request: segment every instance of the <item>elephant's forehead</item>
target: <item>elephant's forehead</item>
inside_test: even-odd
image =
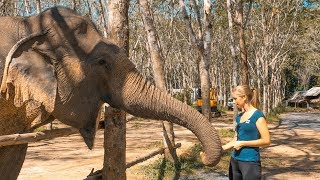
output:
[[[87,25],[88,24],[87,21],[80,17],[76,16],[67,16],[62,18],[64,19],[62,20],[54,18],[53,18],[56,23],[59,24],[60,28],[62,28],[66,31],[67,30],[74,30],[79,27],[80,23],[81,24]]]
[[[99,54],[104,54],[115,55],[119,53],[120,49],[118,46],[112,43],[110,43],[105,41],[102,41],[98,42],[95,46],[95,47],[94,51]]]
[[[64,28],[74,29],[78,27],[79,25],[79,24],[83,23],[88,24],[86,23],[90,22],[88,19],[82,16],[76,14],[71,10],[67,8],[63,8],[59,7],[60,8],[53,8],[46,10],[43,14],[39,14],[40,18],[44,21],[48,21],[46,22],[51,23],[53,22],[51,20],[53,19],[55,23],[56,23],[63,27],[64,26],[68,26]]]

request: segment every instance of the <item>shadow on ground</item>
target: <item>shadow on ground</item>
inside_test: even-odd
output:
[[[320,179],[320,131],[316,128],[320,126],[320,113],[290,113],[284,116],[281,116],[281,124],[270,129],[272,140],[271,146],[263,149],[262,152],[263,161],[262,161],[264,173],[263,178],[266,179],[299,179],[308,177],[308,179]]]

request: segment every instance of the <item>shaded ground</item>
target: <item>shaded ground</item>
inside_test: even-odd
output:
[[[270,162],[265,168],[265,177],[268,179],[320,179],[320,128],[320,112],[310,112],[308,113],[290,113],[282,115],[280,125],[273,128],[271,128],[272,138],[272,145],[263,150],[263,157],[268,157],[264,160]]]
[[[320,132],[319,128],[320,122],[320,113],[290,113],[282,116],[283,120],[279,126],[274,125],[270,125],[270,129],[272,137],[272,142],[271,146],[262,149],[262,155],[263,173],[265,179],[320,179],[320,151]],[[29,144],[27,156],[20,175],[18,179],[24,180],[33,179],[84,179],[94,167],[95,170],[102,168],[103,158],[103,132],[101,129],[97,134],[95,148],[91,151],[86,148],[79,135],[74,135],[67,137],[62,137],[52,140]],[[143,120],[145,121],[132,121],[127,124],[127,162],[131,161],[138,157],[157,149],[161,146],[162,136],[162,130],[159,122]],[[182,147],[177,150],[179,155],[198,141],[189,130],[175,125],[176,142],[182,143]],[[232,128],[232,116],[229,111],[229,114],[224,114],[222,118],[217,119],[213,124],[218,128]],[[137,172],[138,165],[131,168],[127,169],[127,179],[147,179]],[[217,174],[206,174],[202,173],[185,179],[194,179],[198,178],[207,179],[217,179]],[[143,163],[146,164],[160,157],[160,155]]]

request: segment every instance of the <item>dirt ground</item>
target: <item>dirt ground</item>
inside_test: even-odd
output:
[[[282,120],[278,126],[274,126],[270,128],[272,139],[272,144],[268,147],[263,149],[262,157],[265,157],[265,163],[267,160],[269,165],[263,169],[266,171],[264,176],[268,179],[291,179],[320,179],[320,111],[311,111],[313,112],[292,113],[284,114],[280,116]]]
[[[272,140],[272,144],[268,147],[262,149],[263,175],[265,179],[320,179],[320,129],[316,128],[311,128],[316,125],[320,125],[320,112],[312,113],[311,116],[315,120],[310,124],[313,126],[307,126],[309,122],[293,121],[293,124],[288,122],[288,118],[297,116],[290,114],[282,115],[283,120],[280,125],[276,124],[269,124]],[[37,179],[54,180],[59,179],[74,180],[84,179],[90,173],[93,168],[97,170],[102,168],[103,160],[103,130],[99,130],[96,137],[95,149],[89,151],[81,138],[78,134],[66,137],[62,137],[51,140],[34,143],[29,144],[26,160],[24,164],[18,179],[22,180]],[[127,163],[158,148],[162,140],[162,129],[159,122],[146,120],[142,121],[134,120],[127,123]],[[188,130],[179,126],[175,126],[176,141],[181,143],[183,146],[176,151],[180,154],[193,145],[198,142],[195,136]],[[215,120],[213,124],[216,128],[232,128],[232,112],[228,112],[221,117]],[[142,175],[137,173],[137,165],[127,169],[127,179],[146,179]],[[143,163],[148,164],[161,156],[159,155]],[[300,119],[304,120],[310,113],[300,114]]]

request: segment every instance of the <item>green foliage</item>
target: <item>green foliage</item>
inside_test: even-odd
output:
[[[234,130],[230,129],[219,129],[218,132],[220,138],[230,138],[234,137],[235,133]]]
[[[296,88],[298,85],[298,80],[297,76],[294,75],[294,71],[292,69],[286,68],[285,67],[284,71],[285,76],[286,74],[285,79],[286,84],[285,89],[285,97],[289,97],[297,90]]]
[[[199,155],[202,150],[203,152],[203,148],[201,144],[195,144],[195,145],[188,149],[185,155],[180,157],[180,168],[181,170],[186,172],[187,173],[191,173],[192,171],[192,169],[196,169],[203,168],[204,166],[204,164],[202,163]]]
[[[271,111],[271,112],[267,114],[266,119],[268,123],[276,123],[280,122],[280,117],[279,119],[278,114],[275,113]]]
[[[171,177],[172,177],[172,172],[174,172],[174,165],[170,162],[166,160],[163,158],[157,160],[151,164],[145,165],[140,167],[140,172],[145,175],[146,178],[151,180],[162,179],[169,179],[168,176]]]
[[[41,132],[45,130],[45,127],[43,126],[41,126],[37,128],[33,131],[36,132]]]
[[[140,171],[149,179],[174,179],[174,178],[178,173],[179,175],[186,174],[191,174],[196,170],[202,169],[206,166],[201,162],[199,154],[203,150],[201,145],[200,144],[196,144],[190,148],[183,154],[179,157],[179,163],[175,165],[174,163],[163,158],[157,160],[151,164],[141,166]]]
[[[278,123],[280,120],[279,115],[282,113],[287,112],[287,108],[285,106],[281,105],[271,110],[266,116],[266,118],[267,122],[272,123]]]
[[[183,102],[187,101],[188,106],[189,105],[192,105],[192,101],[191,96],[193,92],[193,90],[191,89],[186,89],[182,90],[182,92],[177,92],[172,96],[179,100]],[[186,97],[186,101],[185,99]]]
[[[223,113],[224,112],[228,110],[228,107],[224,106],[220,104],[217,104],[217,107],[219,111]]]
[[[287,67],[292,69],[292,74],[285,74],[286,80],[288,80],[287,76],[293,75],[297,79],[296,86],[291,85],[291,90],[305,90],[310,88],[316,85],[320,85],[319,75],[320,67],[320,43],[320,35],[319,37],[320,29],[320,9],[308,8],[303,8],[298,11],[296,23],[297,23],[296,35],[295,41],[293,41],[292,47],[289,52],[291,62],[287,64]],[[285,81],[289,83],[290,81]]]
[[[272,108],[272,112],[277,113],[275,114],[280,114],[286,112],[287,112],[287,110],[285,106],[283,105],[279,105],[279,106],[273,109]]]
[[[320,86],[320,72],[319,75],[312,75],[309,82],[309,88],[311,88],[315,86]]]

